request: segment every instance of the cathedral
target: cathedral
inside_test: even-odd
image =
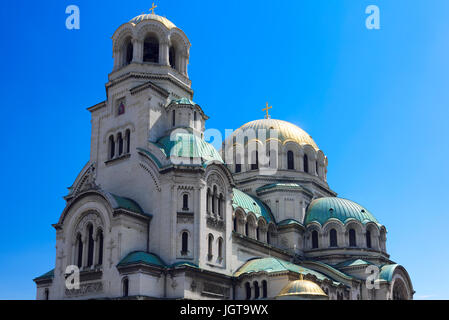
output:
[[[328,159],[309,134],[297,126],[285,121],[272,119],[267,105],[265,118],[244,124],[225,139],[219,151],[205,140],[207,116],[204,109],[193,101],[193,90],[188,74],[190,43],[185,33],[167,18],[155,14],[153,8],[153,13],[140,15],[119,27],[112,36],[114,65],[106,84],[106,100],[87,109],[91,114],[90,158],[65,195],[66,205],[57,222],[53,226],[56,230],[56,256],[54,269],[34,279],[38,300],[89,299],[176,299],[259,300],[268,299],[361,300],[413,300],[414,291],[411,280],[405,268],[391,259],[386,247],[387,229],[368,209],[353,201],[341,198],[327,184]],[[68,268],[78,270],[79,282],[75,288],[67,286]]]

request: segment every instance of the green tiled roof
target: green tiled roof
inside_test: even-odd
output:
[[[278,223],[278,226],[295,225],[304,226],[300,222],[294,219],[288,219],[284,220]]]
[[[245,213],[253,212],[256,216],[258,218],[262,216],[268,222],[266,223],[272,222],[276,222],[268,206],[265,205],[262,201],[255,197],[249,195],[239,190],[234,188],[233,191],[233,205],[234,209],[239,207],[244,209]]]
[[[349,260],[341,262],[333,266],[336,268],[340,268],[353,266],[366,265],[372,265],[374,264],[370,262],[362,259],[351,259],[353,260]]]
[[[212,161],[214,160],[223,163],[222,158],[214,147],[203,139],[194,134],[189,129],[185,129],[181,131],[177,131],[172,135],[166,136],[158,140],[157,144],[161,149],[168,159],[171,156],[186,158],[200,158],[204,161]]]
[[[351,219],[359,220],[363,225],[369,222],[373,222],[380,226],[380,225],[376,219],[368,210],[356,203],[350,200],[333,197],[329,197],[325,198],[320,198],[315,200],[310,204],[306,214],[305,223],[306,225],[316,221],[323,226],[329,219],[338,219],[344,224]]]
[[[304,189],[310,192],[309,190],[300,185],[296,183],[273,183],[275,184],[270,184],[260,187],[255,191],[259,192],[271,189],[278,188],[285,189],[298,190],[302,190]]]
[[[389,282],[391,282],[395,269],[400,265],[396,264],[388,264],[390,265],[385,265],[381,267],[381,270],[379,274],[379,278]]]
[[[159,168],[161,168],[163,167],[161,163],[157,157],[152,153],[149,151],[142,148],[137,148],[137,150],[144,153],[152,159],[156,164]],[[158,145],[157,147],[159,147]]]
[[[114,198],[117,203],[119,208],[125,209],[130,211],[138,213],[145,214],[144,212],[138,204],[133,200],[128,198],[122,197],[112,194],[110,195]]]
[[[41,280],[54,278],[54,269],[51,270],[44,274],[34,279],[35,280]]]
[[[261,272],[273,273],[286,271],[290,271],[296,273],[305,275],[310,274],[316,276],[320,280],[328,279],[332,281],[337,284],[339,283],[328,277],[323,274],[308,268],[303,267],[299,265],[273,257],[267,258],[258,258],[248,261],[239,268],[234,274],[235,278],[245,274]]]
[[[185,105],[197,105],[196,103],[191,100],[187,98],[184,97],[180,99],[175,99],[171,101],[172,104]]]
[[[129,254],[119,262],[117,266],[124,266],[137,263],[142,263],[150,265],[152,265],[164,268],[166,267],[166,265],[157,255],[145,252],[140,251],[136,251]]]

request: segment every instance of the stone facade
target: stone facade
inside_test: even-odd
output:
[[[90,159],[78,176],[66,197],[67,205],[55,226],[57,256],[54,270],[36,279],[38,299],[117,299],[121,298],[152,299],[164,298],[181,299],[242,299],[275,298],[283,288],[303,274],[306,279],[317,283],[331,299],[412,299],[413,287],[405,269],[391,261],[386,249],[386,229],[379,224],[351,219],[342,222],[332,218],[324,223],[306,220],[314,200],[337,197],[327,184],[327,156],[298,128],[282,134],[284,138],[278,139],[276,164],[267,171],[262,164],[256,168],[248,162],[239,167],[225,156],[236,144],[225,144],[220,153],[204,141],[205,124],[208,118],[200,106],[192,102],[193,94],[187,70],[190,42],[184,33],[165,18],[151,14],[139,16],[119,27],[112,37],[113,43],[114,66],[106,85],[107,99],[91,108],[92,126]],[[71,290],[66,287],[66,267],[72,265],[80,268],[80,288]],[[378,267],[377,289],[367,289],[368,266]],[[337,246],[328,246],[330,229],[337,231]],[[173,140],[176,132],[188,137],[193,145]],[[354,247],[348,238],[353,228],[359,241]],[[241,145],[244,159],[250,154],[247,143]],[[271,130],[271,119],[257,123]],[[265,146],[268,140],[255,137],[260,146]],[[317,247],[313,242],[314,230],[318,238]],[[368,246],[367,230],[372,238]]]

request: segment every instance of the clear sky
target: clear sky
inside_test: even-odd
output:
[[[158,0],[156,13],[167,17],[185,32],[191,42],[189,73],[195,93],[194,99],[210,117],[206,127],[222,130],[235,129],[252,120],[262,118],[266,101],[273,105],[272,116],[298,125],[308,132],[329,158],[328,179],[330,187],[342,197],[351,199],[367,207],[388,230],[387,249],[393,259],[406,267],[414,284],[417,299],[449,299],[448,200],[449,113],[448,109],[449,41],[449,0],[398,0],[210,1]],[[89,158],[90,130],[90,115],[86,108],[104,100],[107,75],[112,69],[112,35],[117,27],[150,8],[152,1],[118,1],[57,0],[51,1],[5,1],[1,4],[0,21],[2,37],[0,89],[3,115],[0,119],[2,135],[0,166],[1,174],[0,299],[34,299],[35,293],[34,278],[53,268],[55,261],[55,230],[50,225],[57,222],[65,204],[63,196]],[[367,30],[365,9],[370,3],[380,7],[381,30]],[[79,6],[81,13],[80,30],[67,30],[65,8],[72,4]]]

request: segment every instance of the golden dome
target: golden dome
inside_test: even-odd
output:
[[[171,21],[164,17],[154,14],[142,14],[138,16],[137,16],[130,21],[131,23],[136,24],[144,20],[153,20],[161,22],[163,25],[169,29],[176,28],[176,27]]]
[[[234,136],[240,132],[244,132],[251,129],[255,131],[256,137],[258,134],[258,130],[263,129],[267,130],[267,138],[270,129],[277,130],[278,134],[278,139],[284,144],[291,141],[295,142],[301,145],[311,145],[317,152],[319,149],[317,145],[309,134],[297,126],[291,123],[282,120],[270,119],[262,119],[260,120],[256,120],[248,123],[239,128],[233,135]]]
[[[297,280],[292,282],[291,282],[285,287],[281,291],[277,297],[279,298],[286,297],[290,297],[294,296],[313,299],[316,298],[323,298],[328,297],[324,291],[315,283],[311,281],[307,280]]]

